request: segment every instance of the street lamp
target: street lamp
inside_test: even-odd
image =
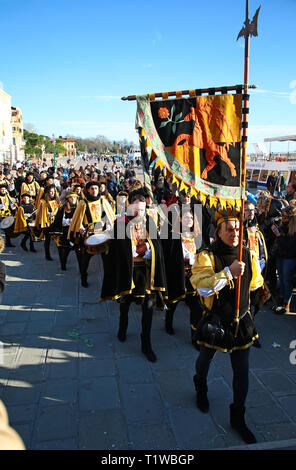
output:
[[[56,171],[56,166],[55,151],[55,142],[56,144],[55,140],[55,136],[53,133],[52,137],[53,139],[54,153],[54,171]]]

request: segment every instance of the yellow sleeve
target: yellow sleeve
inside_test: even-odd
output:
[[[26,183],[24,181],[21,186],[21,195],[28,192],[28,187]]]
[[[114,220],[115,220],[115,216],[114,211],[108,200],[106,198],[102,198],[101,201],[102,205],[108,219],[109,223],[113,226]]]
[[[40,201],[42,197],[44,192],[44,188],[43,187],[39,189],[35,202],[34,208],[37,209],[38,209],[40,202]]]
[[[17,212],[15,218],[14,233],[21,233],[25,231],[27,227],[27,222],[25,218],[24,213],[23,207],[19,206],[21,207],[18,207]]]
[[[192,267],[192,274],[190,281],[193,287],[197,290],[204,305],[211,311],[214,299],[214,296],[218,294],[219,289],[224,287],[229,284],[233,287],[232,275],[225,269],[217,273],[214,271],[214,258],[213,254],[207,251],[203,251],[197,254],[194,264]]]
[[[40,202],[37,212],[36,216],[35,225],[37,229],[48,227],[49,225],[48,205],[44,199],[43,198]]]
[[[79,234],[79,231],[83,222],[86,206],[84,200],[80,200],[74,213],[69,227],[68,234],[68,239],[70,239],[71,235],[75,237]]]
[[[194,263],[192,267],[192,275],[190,279],[192,286],[196,289],[203,288],[207,288],[212,289],[217,282],[218,281],[224,279],[230,282],[232,276],[228,274],[227,270],[223,269],[223,270],[215,274],[214,265],[214,258],[212,254],[207,251],[202,251],[197,255]]]
[[[254,251],[251,251],[251,255],[252,273],[252,277],[250,285],[250,290],[252,291],[258,289],[258,288],[263,286],[264,281],[261,272],[259,261]]]

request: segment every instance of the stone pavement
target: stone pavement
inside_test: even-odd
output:
[[[296,448],[296,366],[290,363],[290,344],[296,337],[296,315],[276,316],[267,308],[258,313],[256,320],[263,349],[252,348],[250,359],[250,388],[247,404],[247,421],[259,440],[255,446],[246,446],[230,427],[228,411],[232,398],[232,372],[228,355],[218,352],[211,366],[209,376],[209,390],[210,412],[203,415],[196,407],[192,378],[197,353],[190,343],[189,324],[189,313],[186,307],[179,305],[176,312],[175,336],[168,336],[164,331],[164,312],[156,312],[153,323],[152,343],[159,360],[153,364],[148,362],[140,350],[140,332],[141,316],[139,306],[132,305],[127,340],[121,344],[116,337],[118,322],[118,304],[114,302],[99,303],[102,268],[100,256],[91,259],[88,289],[80,287],[76,258],[72,252],[69,257],[68,270],[62,273],[57,262],[57,250],[53,243],[51,251],[55,261],[49,262],[44,259],[43,243],[35,243],[38,253],[27,253],[19,248],[20,237],[14,240],[15,248],[7,249],[0,255],[7,268],[7,284],[0,307],[0,340],[2,344],[2,366],[0,363],[0,397],[7,408],[11,424],[23,438],[27,449],[154,450],[187,450],[239,448]]]

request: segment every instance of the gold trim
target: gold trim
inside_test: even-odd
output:
[[[257,334],[256,336],[252,338],[251,342],[243,346],[240,346],[234,347],[231,349],[224,349],[217,346],[211,345],[205,342],[197,340],[196,342],[199,344],[204,345],[204,346],[209,348],[218,350],[225,353],[231,353],[236,350],[243,350],[247,349],[252,346],[254,341],[257,339],[258,339],[259,335]]]

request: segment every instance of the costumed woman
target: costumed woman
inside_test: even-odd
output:
[[[75,193],[70,193],[66,195],[66,200],[63,206],[59,208],[56,215],[53,223],[51,226],[51,233],[53,233],[53,237],[57,245],[61,267],[65,272],[66,268],[67,261],[70,251],[74,249],[74,245],[69,241],[68,236],[69,227],[74,213],[76,209],[77,205],[78,195]]]
[[[190,312],[190,321],[191,341],[196,329],[197,324],[201,317],[202,311],[198,295],[190,281],[192,265],[194,264],[197,251],[200,248],[201,242],[199,235],[201,235],[199,225],[197,219],[189,206],[181,205],[179,211],[179,215],[173,223],[172,227],[171,223],[162,225],[161,239],[164,255],[167,285],[168,299],[166,303],[168,307],[165,317],[165,328],[167,333],[171,335],[175,333],[173,326],[174,313],[180,301],[184,301],[189,308]],[[193,345],[197,347],[196,342],[192,341]]]
[[[36,216],[35,226],[37,230],[43,231],[45,238],[44,244],[45,254],[45,258],[49,261],[53,260],[50,254],[50,250],[51,232],[52,234],[51,226],[53,223],[58,210],[61,205],[60,199],[56,188],[54,184],[52,184],[45,187],[42,197],[39,204]]]

